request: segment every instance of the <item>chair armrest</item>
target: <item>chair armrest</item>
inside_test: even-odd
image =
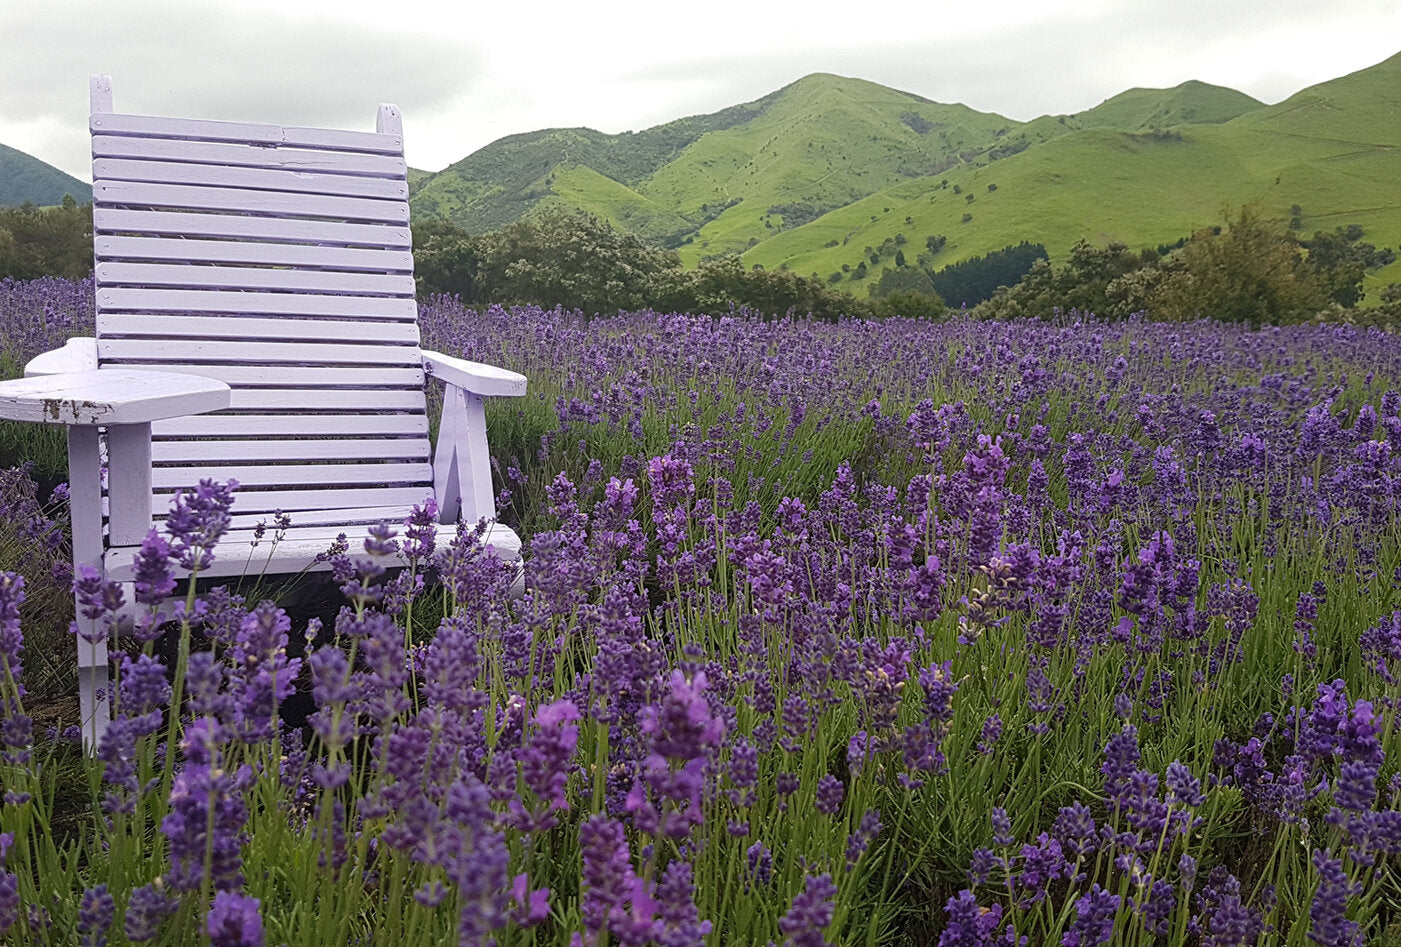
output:
[[[103,425],[148,424],[152,421],[203,413],[228,408],[232,392],[227,384],[201,376],[187,374],[120,369],[108,369],[39,376],[0,382],[0,418],[38,423],[72,425]]]
[[[425,371],[450,385],[479,396],[521,396],[526,393],[527,381],[526,376],[504,369],[424,350],[422,356]]]
[[[24,377],[32,377],[93,370],[98,369],[98,359],[96,341],[94,337],[76,337],[68,340],[62,348],[43,353],[30,360],[26,365],[24,371]]]

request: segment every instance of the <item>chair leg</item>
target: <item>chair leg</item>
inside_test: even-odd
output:
[[[102,570],[103,553],[101,498],[101,449],[97,427],[71,425],[68,430],[70,501],[69,505],[75,570],[83,564]],[[76,643],[78,654],[80,720],[85,749],[90,754],[94,754],[110,719],[110,707],[107,699],[108,661],[106,640],[91,645],[83,636],[94,637],[97,630],[93,621],[85,617],[78,605],[76,622],[79,633]]]
[[[79,703],[82,735],[85,751],[90,755],[95,754],[110,721],[109,672],[107,645],[105,640],[92,644],[80,637],[78,643]],[[82,631],[88,631],[94,623],[89,619],[80,616],[77,620]]]

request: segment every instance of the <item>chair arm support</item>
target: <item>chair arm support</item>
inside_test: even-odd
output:
[[[519,373],[430,351],[422,351],[423,370],[449,385],[478,396],[523,396],[526,392],[527,378]]]
[[[24,377],[44,376],[71,372],[97,370],[98,360],[96,340],[92,337],[76,337],[68,340],[63,348],[42,353],[29,361],[24,368]]]

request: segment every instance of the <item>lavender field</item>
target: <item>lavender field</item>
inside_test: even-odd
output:
[[[509,597],[510,574],[469,527],[434,529],[427,509],[336,560],[342,612],[296,627],[276,605],[213,590],[179,605],[164,648],[156,619],[138,617],[118,665],[114,724],[91,764],[62,725],[35,725],[27,714],[68,686],[50,654],[67,648],[62,502],[46,505],[19,471],[1,478],[0,601],[0,939],[9,944],[540,944],[1337,945],[1401,943],[1401,520],[1401,337],[1326,324],[1251,331],[1218,323],[1105,322],[1073,311],[1026,322],[807,321],[630,312],[596,320],[532,307],[474,313],[438,297],[420,305],[425,346],[527,373],[530,395],[488,408],[501,515],[527,539],[525,597]],[[90,284],[0,282],[1,367],[13,375],[31,355],[92,329]],[[246,553],[216,544],[238,492],[206,484],[142,551],[139,616],[170,595],[173,564]],[[78,596],[98,618],[114,614],[113,593],[79,575]],[[49,458],[56,442],[5,429],[0,445]],[[280,725],[280,705],[312,701],[304,726]],[[396,543],[413,567],[389,576],[383,562]]]

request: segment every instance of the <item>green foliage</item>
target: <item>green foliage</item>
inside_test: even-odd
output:
[[[738,255],[731,255],[703,262],[693,271],[673,271],[662,281],[648,306],[659,310],[723,313],[734,307],[743,307],[766,314],[810,314],[821,319],[834,319],[841,315],[869,315],[871,310],[848,295],[830,290],[821,279],[784,270],[774,271],[746,267]]]
[[[804,277],[783,269],[771,271],[745,266],[736,254],[705,261],[693,270],[683,270],[675,252],[658,248],[591,215],[555,208],[533,215],[493,233],[473,236],[447,222],[425,222],[414,227],[416,267],[419,293],[456,295],[465,303],[527,303],[599,313],[642,308],[682,311],[724,312],[736,305],[767,313],[797,312],[831,319],[842,313],[867,313],[868,307],[833,289],[818,277]],[[839,283],[842,274],[834,273],[826,282]]]
[[[874,313],[877,318],[901,317],[932,320],[946,318],[949,312],[948,308],[939,296],[931,291],[911,291],[895,290],[880,297],[875,304]]]
[[[412,229],[415,276],[418,295],[423,296],[434,294],[456,295],[465,301],[485,301],[485,287],[479,284],[481,260],[481,241],[449,222],[429,220],[415,223]]]
[[[915,293],[938,297],[938,294],[928,272],[919,267],[897,266],[883,271],[878,281],[870,287],[870,295],[875,298],[880,298],[897,293]]]
[[[767,210],[767,214],[782,217],[782,226],[784,230],[804,225],[820,217],[833,208],[824,205],[807,202],[797,202],[771,205]]]
[[[590,313],[649,306],[660,277],[680,269],[676,253],[653,247],[636,236],[620,232],[593,215],[554,209],[518,221],[479,240],[479,280],[493,302],[534,303],[547,307],[557,305]]]
[[[49,275],[81,280],[93,270],[92,204],[79,205],[68,195],[58,207],[41,208],[29,203],[18,207],[0,207],[0,278],[8,277],[18,280],[27,280]]]
[[[1310,319],[1330,305],[1347,307],[1357,302],[1366,261],[1386,259],[1386,253],[1360,241],[1360,228],[1339,228],[1332,234],[1315,234],[1307,261],[1293,236],[1276,223],[1263,218],[1248,205],[1219,225],[1200,229],[1165,261],[1160,254],[1172,247],[1146,248],[1137,254],[1118,241],[1099,248],[1083,241],[1074,245],[1066,263],[1054,267],[1045,259],[1038,261],[1018,284],[1000,290],[978,308],[979,315],[999,317],[1045,316],[1057,310],[1073,309],[1119,319],[1141,311],[1159,319],[1186,320],[1206,317],[1258,325],[1294,322]]]
[[[1144,265],[1142,256],[1131,252],[1123,243],[1113,242],[1102,248],[1081,240],[1071,249],[1068,261],[1054,268],[1044,256],[1034,262],[1021,281],[993,293],[977,310],[978,314],[1000,318],[1023,317],[1044,317],[1059,309],[1076,309],[1104,316],[1123,317],[1142,308],[1136,294],[1125,290],[1123,280]]]
[[[1368,271],[1387,265],[1395,260],[1395,253],[1388,248],[1379,249],[1373,244],[1361,241],[1364,231],[1360,225],[1352,224],[1328,232],[1315,232],[1311,239],[1301,243],[1308,251],[1307,263],[1317,274],[1331,300],[1344,308],[1353,308],[1363,298],[1362,282]]]
[[[1154,295],[1152,310],[1155,317],[1171,319],[1215,318],[1248,323],[1253,326],[1301,321],[1318,313],[1328,302],[1330,286],[1320,277],[1319,269],[1307,265],[1295,240],[1280,226],[1259,216],[1256,210],[1246,205],[1219,233],[1207,228],[1194,235],[1179,254],[1165,280]]]
[[[1044,246],[1024,241],[1015,246],[1009,246],[980,257],[976,257],[945,267],[932,275],[931,281],[934,288],[942,298],[957,304],[975,305],[990,297],[998,287],[1014,285],[1025,276],[1037,260],[1044,260],[1048,257]]]

